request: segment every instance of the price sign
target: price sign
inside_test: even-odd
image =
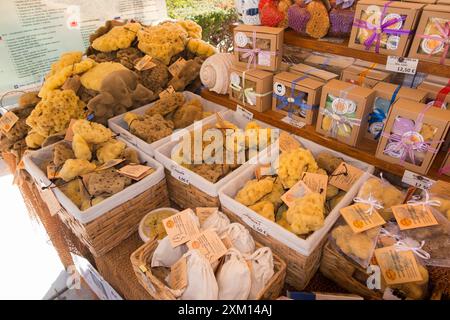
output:
[[[287,124],[297,128],[302,128],[307,124],[305,123],[297,120],[291,117],[287,116],[283,118],[282,117],[281,121]]]
[[[136,147],[137,147],[137,140],[136,136],[133,135],[129,132],[124,130],[120,133],[120,137],[121,137],[125,140],[130,144]]]
[[[242,217],[241,217],[244,222],[254,230],[262,234],[263,235],[267,236],[268,234],[267,230],[266,230],[265,226],[262,225],[260,221],[249,215],[244,213]]]
[[[239,105],[237,105],[236,112],[237,115],[242,118],[246,120],[251,121],[253,118],[253,113],[247,110],[241,106]]]
[[[402,178],[402,182],[410,185],[414,187],[426,190],[430,189],[431,187],[435,182],[434,180],[407,170],[406,169]]]
[[[386,65],[386,70],[401,73],[409,74],[414,75],[416,72],[418,63],[418,59],[407,58],[394,56],[388,56],[388,57]]]
[[[190,179],[189,174],[184,168],[173,166],[171,170],[171,176],[175,178],[179,181],[185,184],[189,185],[190,183]]]

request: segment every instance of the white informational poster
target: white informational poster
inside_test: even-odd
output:
[[[56,61],[63,52],[78,50],[83,52],[89,45],[89,35],[110,19],[135,19],[145,24],[149,24],[167,18],[167,12],[165,0],[1,0],[0,5],[0,95],[15,90],[24,90],[38,86],[42,83],[43,77],[48,71],[52,62]]]

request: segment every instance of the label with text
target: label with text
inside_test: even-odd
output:
[[[187,245],[190,250],[195,249],[199,250],[207,259],[211,263],[216,261],[223,256],[227,252],[227,248],[218,235],[215,231],[209,229],[204,231],[197,235],[197,236],[187,243]]]
[[[342,162],[330,176],[329,183],[334,186],[344,191],[348,192],[351,188],[363,174],[363,171],[355,167],[348,164],[349,163]]]
[[[392,211],[400,229],[405,230],[436,225],[439,224],[428,206],[420,205],[405,205],[392,206]]]
[[[183,211],[165,219],[162,221],[172,246],[172,247],[176,247],[182,244],[186,243],[195,237],[199,233],[199,229],[191,215],[196,215],[191,209],[187,209]]]
[[[339,209],[341,214],[347,223],[355,233],[359,233],[373,228],[385,224],[386,222],[378,212],[376,209],[372,208],[370,212],[370,205],[361,203],[358,203],[353,205]]]

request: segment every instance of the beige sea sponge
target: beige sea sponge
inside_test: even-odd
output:
[[[59,60],[53,63],[52,63],[50,72],[46,75],[46,79],[47,78],[57,73],[64,68],[64,67],[73,65],[73,64],[81,62],[83,54],[81,51],[74,51],[70,52],[66,52],[61,55]]]
[[[139,164],[140,162],[139,154],[135,149],[128,147],[126,147],[122,154],[120,158],[122,158],[129,162],[130,163]]]
[[[150,116],[146,115],[142,116],[137,115],[131,112],[124,115],[124,121],[128,124],[130,132],[148,143],[152,143],[161,139],[168,136],[173,133],[174,125],[172,121],[164,119],[163,115],[157,114]]]
[[[176,22],[176,23],[182,27],[187,32],[189,37],[195,39],[201,39],[202,37],[202,27],[194,21],[190,20],[180,20]],[[171,22],[165,22],[168,23],[173,23]]]
[[[97,196],[99,197],[95,197],[92,199],[85,199],[83,200],[81,205],[80,208],[81,211],[84,211],[100,203],[104,200],[106,199],[106,198],[102,196]]]
[[[187,48],[189,51],[197,56],[204,57],[208,57],[214,55],[216,52],[216,48],[210,44],[200,39],[198,39],[190,38],[187,44]]]
[[[81,182],[79,179],[75,179],[71,181],[60,186],[59,188],[74,204],[78,207],[80,207],[82,203]]]
[[[281,180],[283,184],[286,188],[290,188],[298,182],[301,178],[303,172],[308,172],[315,173],[319,169],[317,164],[310,150],[305,149],[301,148],[297,148],[288,152],[284,152],[280,155],[279,160],[278,176]]]
[[[323,226],[324,222],[324,211],[323,198],[319,193],[311,192],[303,197],[295,200],[294,205],[289,208],[286,214],[286,218],[292,229],[295,234],[299,235],[303,235],[308,233],[319,229]]]
[[[261,201],[251,206],[249,206],[250,209],[256,212],[260,215],[271,221],[275,221],[275,217],[274,206],[271,202],[267,201]]]
[[[261,198],[261,201],[268,201],[272,203],[275,209],[277,209],[282,205],[283,201],[282,202],[281,197],[285,192],[285,190],[279,178],[277,178],[274,183],[272,191],[268,194]]]
[[[256,179],[247,181],[243,188],[236,194],[235,200],[247,206],[253,205],[254,204],[263,197],[271,192],[274,184],[273,179],[268,178],[259,180]]]
[[[91,59],[86,59],[81,62],[66,66],[47,78],[41,88],[38,95],[39,97],[44,98],[54,90],[59,88],[65,83],[67,79],[74,75],[78,75],[84,73],[96,65],[95,61]]]
[[[182,92],[174,92],[174,93],[166,95],[161,98],[153,104],[150,108],[146,110],[145,115],[151,116],[157,114],[161,114],[163,117],[174,111],[181,106],[187,102]]]
[[[100,163],[106,163],[107,161],[120,158],[121,154],[122,154],[126,147],[126,145],[124,142],[114,139],[110,139],[110,140],[104,143],[99,146],[96,152],[97,158]]]
[[[288,222],[286,217],[287,213],[287,211],[284,211],[281,215],[281,219],[280,219],[275,222],[287,230],[293,233],[294,233],[293,229],[292,229],[290,224]]]
[[[71,148],[64,143],[59,143],[54,146],[53,151],[53,161],[54,165],[58,167],[62,166],[65,162],[66,160],[75,158],[75,155]]]
[[[343,159],[332,155],[331,153],[327,152],[320,152],[315,158],[317,163],[319,167],[324,169],[328,174],[332,174],[338,167],[343,161]]]
[[[177,54],[183,51],[187,42],[189,35],[183,27],[176,23],[166,23],[161,25],[145,27],[139,30],[137,34],[138,40],[138,48],[142,51],[150,56],[159,60],[165,64],[169,65],[172,57]]]
[[[43,99],[38,103],[26,121],[27,125],[31,127],[36,132],[42,136],[47,137],[65,130],[68,126],[71,119],[77,119],[85,117],[85,105],[76,95],[72,90],[53,90]]]
[[[80,78],[81,84],[86,88],[92,90],[100,91],[101,85],[103,80],[110,74],[115,71],[128,69],[121,64],[114,62],[104,62],[96,65],[92,68],[83,74]]]
[[[374,243],[372,238],[366,232],[358,233],[353,232],[350,226],[346,225],[341,225],[332,230],[331,236],[335,239],[337,245],[345,254],[349,255],[353,255],[362,260],[366,260],[370,258],[374,247]]]
[[[108,169],[96,172],[93,172],[85,176],[85,181],[86,187],[88,191],[91,196],[109,195],[113,195],[121,191],[131,184],[131,179],[127,177],[122,175],[113,168]]]
[[[72,181],[75,177],[92,172],[97,168],[95,164],[83,159],[68,159],[64,164],[60,171],[59,170],[58,176],[65,181]]]
[[[203,117],[203,107],[199,99],[194,99],[187,102],[180,107],[176,110],[173,116],[173,122],[176,129],[180,128],[184,128],[194,123],[194,121],[200,121]]]
[[[122,26],[115,26],[105,34],[95,39],[92,43],[92,47],[97,50],[103,52],[109,52],[130,47],[136,36],[141,27],[140,23],[128,23]]]
[[[83,120],[78,120],[73,123],[72,128],[73,133],[79,135],[89,144],[100,144],[110,140],[113,135],[112,131],[101,124],[82,119]]]
[[[31,149],[35,149],[40,148],[45,140],[45,137],[33,130],[31,130],[25,138],[25,140],[27,147]]]
[[[72,141],[72,149],[74,154],[77,159],[82,159],[90,161],[92,157],[92,153],[89,145],[80,134],[74,134]]]

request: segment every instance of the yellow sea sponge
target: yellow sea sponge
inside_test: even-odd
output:
[[[331,236],[335,239],[337,245],[345,254],[349,255],[353,255],[362,260],[366,260],[370,258],[374,247],[374,242],[367,232],[354,233],[349,225],[341,225],[332,230]]]
[[[295,200],[294,205],[289,208],[286,214],[286,218],[291,227],[293,232],[298,235],[302,235],[319,229],[323,226],[324,222],[324,209],[323,200],[322,196],[318,193],[313,192],[308,194],[301,198]]]
[[[59,170],[58,176],[65,181],[72,181],[75,177],[92,172],[96,169],[96,165],[86,160],[80,159],[68,159],[64,164],[60,171]]]
[[[321,127],[324,131],[330,131],[332,126],[333,120],[330,116],[323,115]]]
[[[146,27],[138,31],[137,36],[139,41],[138,46],[139,49],[150,56],[159,60],[168,66],[173,56],[183,51],[187,42],[188,34],[185,29],[178,24],[174,23],[165,23],[167,24]]]
[[[261,199],[261,201],[267,201],[271,202],[274,206],[274,208],[276,208],[280,207],[283,202],[281,199],[281,197],[285,192],[284,188],[279,178],[277,178],[274,183],[272,191]]]
[[[103,62],[96,65],[92,68],[83,74],[80,78],[81,83],[85,88],[97,91],[99,91],[103,80],[110,74],[115,71],[124,70],[128,69],[121,64],[114,62]]]
[[[123,142],[115,139],[112,139],[102,144],[97,150],[97,159],[98,159],[100,163],[104,163],[110,160],[117,159],[121,156],[127,145]]]
[[[113,135],[112,131],[101,124],[89,121],[84,119],[82,120],[78,120],[74,122],[72,126],[72,130],[74,134],[78,134],[83,137],[84,140],[89,144],[100,144],[110,140]]]
[[[95,39],[92,43],[92,47],[97,50],[103,52],[108,52],[115,51],[121,49],[129,48],[136,37],[138,31],[142,26],[138,23],[127,23],[126,25],[113,27],[110,31],[103,35]]]
[[[78,134],[74,134],[72,142],[72,149],[77,159],[82,159],[90,161],[92,157],[92,153],[90,148],[88,144],[83,138],[82,136]]]
[[[33,130],[31,130],[26,137],[25,140],[27,147],[31,149],[36,149],[41,147],[46,138],[35,131]]]
[[[181,26],[187,32],[189,37],[192,38],[197,39],[201,39],[202,37],[202,27],[195,22],[191,20],[179,20],[181,21],[177,21],[177,24]],[[172,22],[168,22],[166,23],[170,23]]]
[[[434,126],[424,123],[421,128],[420,133],[425,141],[432,140],[437,131],[437,128]]]
[[[274,184],[272,179],[265,179],[259,180],[255,179],[247,182],[241,190],[236,194],[235,200],[247,206],[253,205],[259,200],[267,194],[271,192]]]
[[[260,215],[271,221],[275,221],[275,217],[274,206],[271,202],[267,201],[261,201],[251,206],[249,206],[250,209],[256,212]]]
[[[70,65],[64,67],[60,70],[46,79],[38,95],[39,97],[44,98],[52,91],[61,87],[66,81],[70,77],[74,75],[82,74],[92,68],[96,64],[94,60],[90,59],[86,59],[80,62]]]
[[[26,121],[27,125],[34,129],[38,133],[42,136],[47,137],[65,130],[68,126],[71,119],[77,119],[85,117],[85,105],[72,90],[53,90],[43,99],[38,103]]]
[[[216,52],[216,48],[210,44],[200,39],[196,39],[192,38],[188,40],[187,49],[192,53],[198,56],[203,57],[208,57],[214,55]]]
[[[282,218],[275,222],[287,230],[293,233],[295,233],[294,232],[291,227],[291,226],[288,222],[286,217],[287,211],[284,211],[281,216],[281,217]]]
[[[81,205],[80,208],[81,211],[84,211],[98,204],[107,198],[103,197],[104,196],[97,196],[91,200],[89,199],[85,199],[83,200]]]
[[[298,182],[302,176],[303,172],[308,172],[315,173],[319,169],[317,164],[312,154],[309,150],[301,148],[297,148],[292,150],[288,152],[284,152],[280,155],[279,160],[278,176],[283,184],[286,188],[290,188]]]
[[[61,186],[60,189],[77,207],[80,207],[82,203],[82,195],[80,187],[81,187],[80,183],[81,183],[79,179],[75,179]]]
[[[64,68],[64,67],[74,65],[72,64],[79,63],[82,59],[83,53],[80,51],[72,51],[74,52],[69,52],[63,53],[60,57],[60,59],[52,64],[50,72],[46,75],[46,79],[47,78],[57,73]]]

